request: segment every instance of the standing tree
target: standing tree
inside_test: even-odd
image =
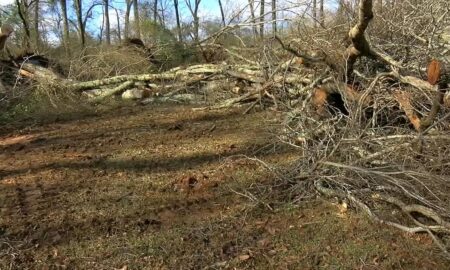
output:
[[[121,29],[120,18],[119,13],[117,9],[118,8],[114,8],[116,14],[117,26],[117,37],[119,42],[121,42],[122,39],[121,34]]]
[[[104,12],[105,26],[105,30],[106,42],[109,46],[111,43],[111,35],[110,26],[109,9],[109,0],[103,0],[104,6]]]
[[[59,0],[59,1],[61,8],[61,12],[63,23],[63,36],[62,34],[63,40],[63,45],[67,54],[70,54],[69,43],[69,27],[67,11],[67,4],[66,0]]]
[[[225,15],[223,7],[222,2],[221,0],[218,0],[218,2],[221,14],[222,23],[224,27],[226,26]]]
[[[251,20],[253,32],[254,37],[256,40],[258,36],[258,32],[256,22],[255,13],[254,0],[248,0],[248,2],[250,10]]]
[[[40,1],[39,0],[35,0],[34,3],[34,22],[33,26],[34,42],[35,49],[38,50],[39,48],[40,42],[39,23],[39,5]]]
[[[27,1],[25,0],[16,0],[16,4],[19,16],[21,21],[23,25],[23,29],[24,33],[22,40],[22,46],[27,52],[30,48],[30,43],[31,35],[29,25],[29,16],[28,18],[29,10],[29,5]]]
[[[134,18],[135,32],[135,36],[140,39],[141,38],[140,23],[139,8],[138,4],[138,0],[133,0],[134,14]]]
[[[276,35],[277,31],[277,25],[276,18],[277,20],[276,7],[276,0],[272,0],[272,25],[273,35]]]
[[[81,45],[84,49],[85,45],[85,27],[83,22],[82,7],[82,0],[74,0],[74,3],[77,20],[79,34],[80,36]]]
[[[319,9],[320,8],[319,12],[321,13],[319,13],[320,19],[320,23],[324,28],[325,24],[325,20],[324,7],[324,0],[320,0],[320,5]]]
[[[176,18],[177,29],[178,37],[179,42],[182,42],[182,33],[180,20],[179,7],[179,2],[178,0],[174,0],[174,6]]]
[[[313,0],[313,5],[312,9],[314,10],[312,10],[314,25],[314,27],[317,27],[317,0]]]
[[[199,40],[199,23],[200,25],[198,14],[199,6],[201,2],[201,0],[193,0],[193,2],[190,0],[185,0],[186,2],[186,4],[193,18],[193,29],[194,41],[197,43]]]
[[[154,0],[153,15],[153,19],[155,23],[157,22],[158,14],[158,1],[156,0]]]
[[[264,24],[265,20],[264,17],[265,9],[264,11],[265,5],[265,0],[261,0],[260,3],[260,36],[261,40],[264,39]]]
[[[126,0],[126,5],[125,18],[124,35],[125,39],[129,38],[130,34],[130,19],[131,7],[133,3],[133,0]]]

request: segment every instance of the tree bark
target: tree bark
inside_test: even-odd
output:
[[[264,25],[265,21],[264,17],[265,11],[265,0],[261,0],[260,3],[260,37],[262,41],[264,38]]]
[[[102,100],[107,97],[126,90],[130,88],[134,85],[134,81],[127,81],[125,82],[124,82],[118,86],[110,89],[108,89],[98,96],[92,99],[91,102],[97,102]]]
[[[133,0],[126,0],[126,7],[125,18],[124,35],[125,39],[129,38],[130,34],[130,17],[131,7],[133,3]]]
[[[221,16],[223,27],[227,26],[226,25],[225,16],[223,7],[222,2],[221,0],[218,0],[219,8],[220,8]]]
[[[158,0],[154,0],[153,15],[153,19],[156,24],[158,17]]]
[[[255,40],[258,38],[258,32],[256,24],[255,12],[254,5],[254,0],[248,0],[250,10],[251,18],[252,27]]]
[[[141,38],[140,25],[140,20],[139,11],[138,0],[133,0],[134,12],[134,16],[135,34],[136,38]]]
[[[39,7],[40,2],[39,0],[35,0],[34,13],[34,44],[36,51],[38,51],[40,46],[40,42],[39,23]]]
[[[107,46],[111,44],[111,37],[110,26],[109,9],[109,0],[103,0],[104,5],[104,9],[105,27],[105,34]]]
[[[359,8],[359,16],[357,24],[350,30],[348,35],[352,42],[352,45],[348,47],[345,53],[346,64],[345,67],[347,68],[346,77],[346,81],[351,81],[353,73],[353,67],[357,59],[361,56],[373,56],[373,52],[371,51],[370,46],[365,36],[365,31],[373,17],[372,0],[360,0],[361,2]]]
[[[117,9],[115,9],[116,14],[117,26],[117,31],[118,39],[119,43],[120,43],[122,39],[121,32],[120,17]]]
[[[66,0],[60,0],[61,9],[63,24],[63,45],[67,54],[69,55],[70,54],[69,41],[69,26],[67,12],[67,5]]]
[[[313,0],[312,14],[314,22],[314,27],[317,27],[317,0]]]
[[[83,21],[82,8],[82,0],[74,0],[74,2],[76,14],[79,31],[80,39],[82,48],[86,47],[85,46],[85,29]]]
[[[276,35],[277,31],[277,23],[276,18],[277,20],[276,5],[276,0],[272,0],[272,27],[273,35]]]
[[[174,5],[175,13],[176,17],[177,29],[178,38],[179,42],[182,42],[182,36],[181,27],[179,11],[179,2],[178,0],[174,0]]]
[[[198,43],[199,39],[199,23],[200,25],[198,14],[199,6],[201,2],[201,0],[194,0],[194,3],[192,4],[191,0],[185,0],[186,2],[186,4],[193,18],[193,28],[194,42],[197,43]]]
[[[16,4],[18,9],[18,13],[22,23],[23,27],[24,35],[22,41],[22,45],[23,47],[27,52],[30,48],[30,44],[31,34],[29,28],[28,7],[26,1],[24,1],[16,0]]]
[[[319,6],[320,10],[319,9],[320,23],[323,28],[325,25],[325,20],[324,5],[324,0],[320,0],[320,8]]]

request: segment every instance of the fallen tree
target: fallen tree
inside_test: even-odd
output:
[[[322,50],[314,54],[296,48],[276,35],[274,39],[280,46],[276,49],[264,47],[264,56],[259,59],[251,59],[228,49],[222,50],[241,62],[230,64],[203,64],[174,68],[163,72],[114,76],[97,80],[78,82],[68,80],[28,63],[15,67],[21,75],[40,83],[51,84],[78,94],[85,93],[89,101],[96,103],[129,90],[138,88],[153,95],[140,101],[141,105],[157,102],[191,102],[199,104],[199,109],[222,109],[237,105],[246,105],[245,113],[258,106],[271,106],[288,111],[284,133],[280,135],[280,141],[302,150],[303,155],[278,186],[288,186],[291,190],[304,192],[305,182],[310,184],[320,194],[345,200],[377,222],[389,225],[410,233],[428,233],[435,243],[448,255],[447,247],[442,236],[449,234],[449,181],[449,113],[450,95],[446,89],[450,81],[444,67],[445,59],[438,56],[425,58],[428,65],[426,80],[424,70],[414,71],[408,63],[386,53],[370,43],[366,32],[374,17],[372,0],[360,0],[358,7],[357,18],[347,35],[348,44],[341,50],[328,51]],[[228,95],[209,106],[202,105],[203,85],[214,81],[220,84],[231,82],[224,90]],[[398,209],[409,219],[399,219],[405,223],[391,221],[378,215],[380,201]],[[268,57],[281,55],[287,51],[291,57]],[[221,91],[217,86],[213,91]],[[266,59],[283,59],[277,61]]]

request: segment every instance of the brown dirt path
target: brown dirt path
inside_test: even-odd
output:
[[[243,116],[239,110],[214,112],[196,112],[185,106],[160,107],[125,107],[94,117],[42,126],[3,135],[0,140],[0,269],[339,269],[448,269],[446,262],[433,250],[431,240],[421,236],[407,236],[387,228],[381,228],[355,213],[339,213],[335,205],[313,198],[299,207],[287,204],[272,212],[240,195],[256,183],[271,181],[267,172],[257,163],[247,160],[243,156],[254,156],[273,163],[283,163],[296,158],[296,152],[270,143],[272,136],[266,129],[277,122],[278,115],[272,112],[260,112]]]

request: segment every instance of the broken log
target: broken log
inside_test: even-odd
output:
[[[150,91],[146,89],[142,89],[134,88],[133,89],[129,89],[123,92],[121,97],[125,100],[139,100],[150,97]]]
[[[117,93],[121,92],[134,86],[135,81],[127,81],[125,82],[124,82],[118,86],[117,87],[105,90],[99,95],[89,101],[93,102],[97,102],[102,100],[107,97],[111,96]]]

